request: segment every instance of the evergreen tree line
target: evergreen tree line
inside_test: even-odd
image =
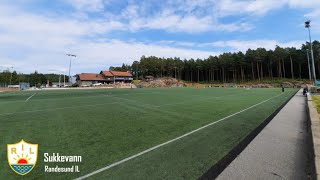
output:
[[[275,50],[266,50],[265,48],[249,49],[244,53],[240,52],[230,52],[224,53],[218,56],[210,56],[206,59],[190,59],[170,58],[161,58],[153,56],[148,57],[142,56],[139,61],[135,61],[130,65],[123,64],[121,67],[110,67],[109,70],[114,71],[128,71],[132,73],[135,79],[141,79],[149,74],[157,78],[162,77],[174,77],[182,80],[194,82],[242,82],[254,80],[258,80],[278,78],[309,79],[309,73],[307,55],[308,51],[311,66],[311,59],[309,43],[302,44],[300,49],[292,48],[283,48],[277,45]],[[17,84],[20,82],[26,82],[33,86],[39,86],[47,83],[47,79],[51,82],[58,82],[60,74],[44,74],[36,72],[28,74],[18,73],[14,71],[5,70],[0,73],[0,86]],[[313,41],[313,49],[315,62],[316,76],[320,78],[320,41]],[[61,82],[63,82],[63,75],[61,75]],[[66,82],[68,82],[68,76],[66,76]]]
[[[303,44],[300,49],[292,48],[283,48],[278,46],[273,50],[266,50],[265,48],[249,49],[244,53],[240,52],[231,53],[231,52],[224,53],[218,56],[211,56],[206,59],[193,59],[167,58],[161,58],[153,56],[148,57],[142,56],[140,61],[135,61],[130,65],[123,64],[122,67],[110,67],[110,70],[129,71],[134,75],[135,79],[141,79],[146,76],[149,75],[156,77],[175,77],[178,79],[195,82],[242,82],[254,80],[258,80],[278,78],[309,79],[309,75],[307,55],[307,50],[309,53],[310,65],[311,63],[311,55],[309,49],[310,48],[309,43]],[[320,77],[320,45],[319,41],[313,41],[313,48],[316,73],[317,77]]]
[[[38,87],[47,83],[47,80],[49,80],[49,82],[58,82],[59,80],[59,74],[45,74],[39,73],[36,71],[33,73],[28,74],[18,73],[15,71],[12,72],[8,70],[4,70],[3,72],[0,72],[0,88],[1,86],[4,87],[10,85],[16,85],[22,82],[30,83],[30,86],[36,86]],[[62,74],[60,78],[61,83],[62,82],[64,81],[64,78]],[[68,76],[65,77],[66,82],[68,82]]]

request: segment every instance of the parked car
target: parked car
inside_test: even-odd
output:
[[[94,83],[96,84],[92,84],[92,86],[101,86],[103,84],[101,83]]]

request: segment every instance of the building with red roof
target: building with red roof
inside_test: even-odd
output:
[[[76,75],[76,79],[78,86],[91,86],[91,85],[100,83],[103,84],[107,84],[119,82],[123,82],[128,83],[132,81],[133,79],[131,74],[127,72],[115,71],[101,71],[100,74],[88,73],[84,73],[78,74]]]

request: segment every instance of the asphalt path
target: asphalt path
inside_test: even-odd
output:
[[[220,180],[237,180],[241,179],[245,180],[256,179],[295,179],[299,180],[306,179],[313,179],[307,174],[311,174],[312,168],[310,157],[311,143],[307,124],[308,122],[306,99],[302,94],[301,89],[283,108],[271,121],[252,141],[229,165],[217,178]]]

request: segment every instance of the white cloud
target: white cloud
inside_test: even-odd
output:
[[[136,31],[142,29],[155,29],[164,30],[170,32],[198,33],[214,31],[225,31],[229,32],[240,31],[247,31],[253,28],[253,26],[247,23],[238,22],[226,24],[222,24],[213,19],[209,16],[199,17],[192,15],[185,15],[185,16],[164,12],[164,13],[157,15],[153,17],[143,18],[132,18],[129,23],[129,29],[132,31]]]
[[[66,2],[70,3],[72,6],[78,10],[91,11],[98,11],[103,10],[104,6],[104,1],[102,0],[66,0]]]
[[[142,29],[158,29],[170,32],[176,32],[197,33],[215,31],[225,31],[229,32],[240,31],[248,31],[254,28],[254,25],[250,22],[249,18],[243,18],[247,21],[241,21],[237,20],[232,22],[224,23],[219,22],[220,18],[232,15],[233,16],[239,16],[260,18],[272,10],[276,10],[287,6],[295,9],[308,8],[311,12],[305,15],[308,17],[316,18],[319,13],[317,9],[320,8],[320,0],[307,0],[303,1],[299,0],[191,0],[193,1],[179,0],[173,1],[165,0],[158,4],[155,4],[154,1],[127,1],[128,5],[118,13],[104,12],[106,8],[113,4],[111,0],[93,0],[89,1],[85,0],[66,0],[71,4],[79,11],[100,11],[108,14],[108,18],[116,19],[118,25],[122,27],[122,29],[132,31],[138,31]],[[151,9],[156,8],[155,11]]]
[[[158,17],[152,18],[147,20],[147,23],[143,26],[152,29],[165,29],[172,32],[186,32],[190,33],[197,32],[205,32],[210,30],[212,26],[212,19],[209,17],[198,18],[194,16],[187,16],[183,17],[176,15],[171,14],[169,15],[163,15]]]
[[[116,40],[109,41],[98,43],[88,43],[83,45],[79,45],[78,49],[79,55],[85,59],[101,59],[101,62],[105,62],[107,58],[115,64],[121,64],[122,62],[127,63],[132,63],[133,60],[139,60],[142,55],[150,56],[167,57],[193,58],[205,58],[211,55],[215,55],[218,53],[214,52],[204,51],[179,48],[172,47],[164,45],[151,44],[139,42],[128,42]],[[126,53],[120,53],[124,51]]]
[[[220,24],[216,26],[216,30],[222,30],[231,32],[238,31],[248,31],[254,28],[254,26],[250,24],[246,23],[234,23],[230,24]]]
[[[64,36],[78,36],[99,33],[105,33],[117,29],[124,29],[124,24],[116,21],[108,20],[85,20],[70,19],[62,17],[56,16],[52,17],[48,17],[41,15],[37,15],[21,11],[21,9],[16,9],[9,7],[3,7],[0,12],[0,27],[5,30],[10,31],[10,33],[25,33],[42,34]]]
[[[122,12],[121,15],[124,17],[131,18],[138,17],[138,15],[139,7],[137,5],[133,4],[129,4]]]
[[[319,18],[320,16],[320,9],[316,10],[315,10],[311,12],[306,14],[305,16],[311,18]]]
[[[116,40],[96,42],[89,42],[80,40],[69,50],[78,56],[73,62],[72,73],[78,73],[88,71],[88,69],[94,69],[97,71],[106,68],[111,65],[120,65],[123,63],[131,64],[135,60],[139,60],[142,55],[151,56],[166,57],[195,58],[205,58],[211,55],[216,55],[220,53],[216,52],[212,52],[171,47],[164,45],[150,44],[139,42],[128,42]],[[65,71],[68,66],[69,58],[64,54],[68,51],[55,52],[51,47],[47,47],[51,49],[42,49],[42,51],[36,51],[25,56],[23,60],[0,56],[2,63],[7,63],[11,62],[18,71],[25,72],[32,72],[35,70],[42,72],[46,72],[54,70],[59,71]],[[62,41],[61,46],[65,45]]]
[[[303,8],[308,10],[308,14],[307,12],[304,16],[311,19],[312,21],[311,26],[318,31],[320,30],[320,19],[319,21],[320,13],[320,1],[318,0],[288,0],[288,3],[291,8],[303,9],[301,8]]]
[[[123,24],[116,21],[112,22],[103,22],[93,21],[89,22],[70,19],[64,19],[53,17],[48,17],[15,11],[20,13],[9,13],[0,13],[0,27],[3,31],[0,36],[0,54],[1,64],[13,65],[15,69],[21,72],[32,72],[36,70],[43,72],[61,71],[65,72],[67,70],[69,59],[65,54],[72,53],[78,55],[72,66],[72,73],[77,73],[89,71],[93,72],[105,69],[111,65],[120,65],[123,63],[132,63],[132,61],[137,60],[143,55],[149,56],[191,58],[205,58],[211,55],[219,55],[219,51],[194,50],[203,47],[221,47],[230,49],[236,51],[244,51],[248,48],[264,47],[268,49],[273,49],[277,44],[283,46],[300,46],[301,42],[280,43],[274,40],[230,41],[220,41],[209,43],[203,43],[171,41],[150,42],[146,43],[133,41],[126,41],[102,39],[86,39],[85,36],[108,32],[109,30],[125,28]],[[155,28],[158,26],[168,29],[179,27],[178,30],[186,29],[190,27],[190,29],[184,31],[191,31],[192,27],[199,25],[201,32],[212,26],[209,22],[209,17],[204,18],[197,21],[195,17],[188,16],[184,17],[176,16],[168,13],[166,17],[165,14],[152,24],[151,21],[137,23],[138,28]],[[233,30],[238,26],[217,25],[218,28]],[[12,56],[12,54],[19,54],[19,56]],[[239,24],[245,28],[245,24]],[[178,22],[179,26],[175,26]],[[196,23],[201,22],[201,24]]]
[[[6,8],[7,13],[0,12],[0,28],[2,32],[0,35],[0,60],[2,65],[11,65],[20,72],[33,72],[35,69],[41,72],[66,71],[70,59],[64,54],[69,53],[73,53],[78,56],[73,63],[72,72],[77,73],[88,71],[95,71],[105,69],[110,65],[120,65],[124,62],[130,64],[133,60],[137,60],[143,55],[149,56],[153,55],[161,57],[201,58],[203,58],[216,53],[212,52],[171,47],[167,45],[163,45],[154,43],[146,43],[131,41],[108,40],[92,38],[84,38],[90,35],[96,35],[101,33],[105,33],[112,29],[120,29],[125,28],[123,24],[116,22],[80,21],[72,19],[65,19],[54,17],[41,16],[23,12],[16,9]]]
[[[258,1],[252,0],[247,1],[229,0],[220,0],[216,5],[216,9],[218,12],[220,17],[221,16],[225,16],[239,14],[246,14],[263,15],[272,10],[280,8],[284,5],[285,5],[285,0],[256,0]]]
[[[234,15],[245,14],[249,15],[253,14],[254,15],[258,15],[262,16],[266,14],[270,11],[282,8],[286,6],[289,6],[290,8],[297,9],[302,9],[302,8],[306,9],[306,8],[312,11],[311,14],[315,13],[316,10],[317,12],[320,7],[320,1],[318,0],[241,0],[219,0],[215,5],[215,10],[218,11],[219,16],[225,16]]]
[[[15,8],[2,6],[0,13],[0,29],[3,31],[0,34],[0,47],[5,45],[5,49],[10,47],[23,49],[22,54],[26,51],[30,52],[37,51],[42,51],[48,49],[55,52],[61,52],[76,44],[78,39],[88,36],[106,33],[116,29],[119,30],[126,28],[122,23],[115,21],[103,21],[99,20],[81,21],[74,19],[69,19],[61,17],[49,17],[27,13]]]
[[[293,7],[294,8],[315,8],[315,9],[320,6],[320,1],[318,0],[286,0],[289,6]]]
[[[141,29],[160,29],[169,32],[175,32],[198,33],[214,31],[225,31],[229,32],[240,31],[249,31],[255,27],[248,20],[244,21],[235,20],[235,21],[221,24],[220,19],[227,16],[234,15],[238,16],[241,15],[245,17],[249,16],[259,18],[265,15],[269,12],[275,10],[288,6],[295,9],[308,8],[312,11],[307,16],[317,17],[318,13],[317,8],[320,8],[319,0],[302,1],[298,0],[220,0],[216,1],[210,0],[198,0],[190,1],[178,0],[176,1],[163,1],[160,9],[155,13],[145,12],[145,6],[145,1],[141,1],[144,3],[133,4],[131,2],[122,13],[122,18],[128,20],[128,28],[132,31],[137,31]]]
[[[231,0],[221,1],[221,5],[213,8],[216,2],[205,0],[197,1],[182,1],[186,4],[174,6],[177,10],[171,7],[161,9],[154,14],[148,15],[145,9],[142,14],[140,7],[132,3],[117,17],[104,17],[97,19],[73,18],[56,15],[47,16],[28,12],[15,7],[2,5],[0,7],[0,65],[7,67],[12,66],[20,72],[30,72],[37,70],[41,72],[64,71],[68,69],[69,60],[65,53],[73,53],[78,56],[73,63],[72,72],[77,73],[89,71],[96,72],[111,65],[120,65],[124,62],[130,64],[133,60],[137,60],[143,55],[165,57],[196,58],[205,58],[211,55],[218,55],[221,50],[198,50],[204,47],[204,49],[219,49],[239,51],[244,51],[250,48],[264,47],[268,49],[274,49],[275,45],[301,47],[302,41],[281,42],[274,40],[258,40],[242,41],[234,40],[205,43],[178,41],[140,42],[127,40],[111,40],[107,38],[110,32],[119,30],[124,31],[137,31],[143,29],[158,29],[171,32],[199,33],[213,31],[247,31],[254,28],[250,23],[237,21],[222,24],[215,13],[217,9],[224,11],[225,15],[247,13],[262,15],[275,8],[275,1],[237,1]],[[101,11],[106,3],[99,0],[90,1],[76,0],[71,2],[78,11]],[[299,5],[298,2],[292,0],[290,6],[294,8]],[[316,17],[318,12],[314,11],[305,16]],[[197,11],[198,7],[206,9],[212,8],[213,11],[209,10]],[[309,8],[309,4],[299,4]],[[312,23],[313,27],[318,23]]]
[[[245,9],[247,12],[251,12],[256,14],[263,15],[270,11],[270,10],[274,10],[279,8],[286,4],[284,0],[256,0],[258,1],[254,1],[248,5]]]

